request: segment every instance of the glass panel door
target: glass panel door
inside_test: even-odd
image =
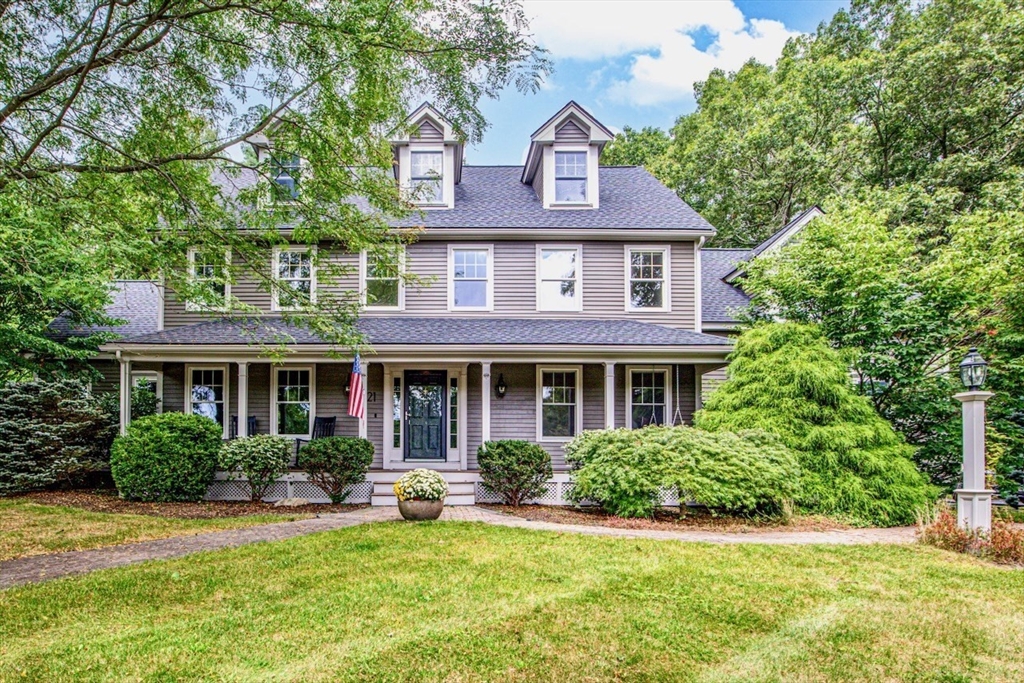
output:
[[[446,384],[446,371],[406,371],[405,460],[446,460],[444,432]]]

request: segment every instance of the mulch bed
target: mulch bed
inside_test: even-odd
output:
[[[526,505],[518,508],[502,505],[482,505],[488,509],[530,520],[554,523],[612,527],[616,528],[673,531],[697,530],[702,531],[754,532],[765,531],[831,531],[851,528],[828,518],[812,516],[796,516],[788,524],[775,519],[755,517],[739,517],[715,515],[705,510],[688,508],[685,515],[680,516],[677,510],[668,507],[657,511],[653,519],[632,519],[613,516],[598,509],[575,508],[559,506]]]
[[[146,515],[160,517],[190,519],[206,519],[247,516],[265,514],[298,515],[314,515],[352,511],[367,506],[366,504],[311,504],[293,507],[276,507],[271,503],[257,503],[242,501],[215,501],[159,503],[146,503],[120,499],[114,490],[69,490],[34,492],[19,497],[44,505],[53,505],[77,508],[96,512]]]

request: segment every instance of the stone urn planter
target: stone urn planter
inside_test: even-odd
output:
[[[398,500],[399,511],[404,519],[413,521],[437,520],[443,512],[444,504],[444,500]]]
[[[443,476],[437,471],[419,468],[406,473],[396,481],[393,488],[398,502],[399,510],[404,519],[416,521],[429,520],[436,520],[443,511],[445,499],[448,493],[448,486]]]

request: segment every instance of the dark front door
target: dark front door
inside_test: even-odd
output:
[[[445,387],[446,371],[405,371],[406,389],[405,460],[445,460],[444,441]]]

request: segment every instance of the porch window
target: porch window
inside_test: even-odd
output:
[[[628,301],[627,299],[627,310],[668,310],[668,248],[627,248]]]
[[[197,368],[189,368],[189,390],[187,394],[187,412],[210,418],[222,427],[226,436],[227,389],[225,368]]]
[[[451,377],[449,391],[449,427],[450,449],[458,449],[458,379],[455,377]]]
[[[555,202],[560,203],[581,203],[587,201],[587,152],[555,152]]]
[[[538,417],[538,441],[568,441],[578,434],[581,417],[580,396],[582,392],[580,385],[582,372],[580,367],[566,368],[546,368],[538,367],[539,380],[538,385],[539,394]]]
[[[449,310],[490,310],[492,305],[493,278],[492,265],[492,251],[491,246],[467,248],[450,248]]]
[[[581,248],[577,246],[569,247],[546,247],[538,246],[537,265],[538,280],[537,287],[537,311],[581,311],[580,262]]]
[[[421,204],[434,205],[443,203],[443,153],[439,151],[415,151],[410,154],[411,171],[410,176],[411,186],[414,201]]]
[[[191,297],[186,303],[186,310],[192,311],[213,310],[222,310],[227,308],[230,289],[228,273],[228,267],[230,263],[230,250],[191,248],[188,253],[189,267],[189,278],[197,291],[195,298]]]
[[[402,409],[403,405],[402,396],[402,377],[396,376],[393,381],[392,407],[393,417],[393,448],[401,448],[402,422]]]
[[[401,276],[404,258],[404,253],[400,251],[392,254],[378,254],[370,252],[365,252],[364,280],[363,289],[365,293],[365,306],[370,309],[401,309],[403,302],[403,288]]]
[[[312,403],[311,369],[275,369],[275,393],[276,433],[285,436],[308,436],[311,432]]]
[[[141,389],[153,393],[156,398],[156,413],[163,413],[162,371],[141,370],[143,371],[131,371],[131,380],[133,389]]]
[[[310,250],[303,248],[279,249],[275,255],[274,277],[275,281],[273,304],[274,310],[293,310],[309,304],[315,301],[315,272]]]
[[[658,369],[656,370],[630,370],[627,391],[629,398],[629,411],[631,428],[636,429],[655,424],[660,425],[666,424],[666,413],[668,405],[668,369]]]

